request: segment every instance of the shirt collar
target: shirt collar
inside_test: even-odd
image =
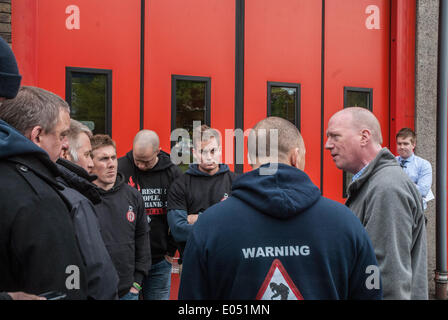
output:
[[[352,182],[356,181],[362,174],[365,170],[367,168],[368,164],[366,165],[358,172],[352,177]]]

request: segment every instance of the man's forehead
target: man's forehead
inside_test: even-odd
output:
[[[116,151],[114,147],[112,146],[105,146],[98,148],[93,151],[94,154],[99,157],[109,157],[116,156]]]
[[[133,155],[135,159],[145,159],[152,158],[156,152],[157,151],[152,149],[154,148],[152,146],[142,147],[138,147],[138,146],[133,149]]]
[[[406,137],[397,137],[397,144],[398,142],[403,143],[412,143],[412,137],[410,136]]]
[[[200,149],[202,150],[206,150],[218,147],[219,146],[218,143],[217,139],[213,137],[209,138],[211,139],[206,140],[202,140],[200,144]],[[199,143],[198,146],[199,148]]]

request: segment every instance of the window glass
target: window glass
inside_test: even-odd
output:
[[[270,109],[271,111],[270,116],[275,116],[283,118],[289,121],[297,126],[296,119],[296,109],[297,103],[296,99],[297,95],[297,88],[289,87],[283,87],[271,86],[270,97]]]
[[[344,108],[349,107],[360,107],[365,108],[372,111],[372,92],[373,92],[371,88],[356,88],[344,87]],[[347,189],[351,182],[352,182],[353,174],[349,173],[350,172],[343,171],[343,197],[347,198],[348,194],[347,193]]]
[[[107,133],[106,114],[107,114],[107,74],[98,74],[79,72],[71,72],[71,91],[70,96],[71,102],[71,117],[87,125],[92,130],[94,134]]]
[[[173,75],[173,90],[175,90],[173,97],[172,115],[174,118],[172,122],[173,130],[180,128],[187,130],[190,138],[188,141],[182,140],[181,136],[177,142],[173,142],[174,146],[171,152],[177,152],[179,157],[182,157],[182,151],[188,150],[189,154],[189,163],[182,163],[178,166],[185,172],[188,168],[189,164],[193,162],[192,146],[193,126],[194,122],[200,122],[201,125],[204,124],[210,125],[210,78]]]

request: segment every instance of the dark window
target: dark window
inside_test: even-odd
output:
[[[112,71],[109,70],[66,67],[66,100],[71,107],[71,117],[83,123],[89,127],[94,134],[107,134],[111,135],[112,123],[111,115],[112,95]]]
[[[283,118],[290,121],[292,123],[300,130],[300,84],[294,83],[268,82],[267,103],[267,116],[275,116]]]
[[[210,125],[211,84],[211,79],[207,77],[186,76],[178,75],[172,75],[172,120],[171,124],[172,130],[182,128],[188,131],[190,138],[188,149],[192,148],[193,124],[194,121],[198,121],[202,124]],[[178,142],[172,142],[172,146],[176,145],[180,149],[180,137]],[[188,166],[188,164],[180,164],[181,168],[185,170]],[[190,152],[190,159],[192,162],[192,155]],[[176,147],[173,151],[177,150]]]
[[[344,108],[351,107],[360,107],[365,108],[372,111],[373,95],[373,89],[369,88],[344,87]],[[343,197],[347,198],[348,194],[347,193],[347,189],[352,180],[353,174],[349,173],[350,172],[343,171]]]

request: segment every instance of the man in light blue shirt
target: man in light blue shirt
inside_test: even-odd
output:
[[[398,155],[396,158],[402,168],[416,185],[422,197],[424,210],[427,208],[427,201],[434,199],[431,189],[432,181],[432,168],[430,162],[414,154],[414,150],[416,145],[416,136],[413,130],[407,128],[403,128],[396,134],[397,148]]]

